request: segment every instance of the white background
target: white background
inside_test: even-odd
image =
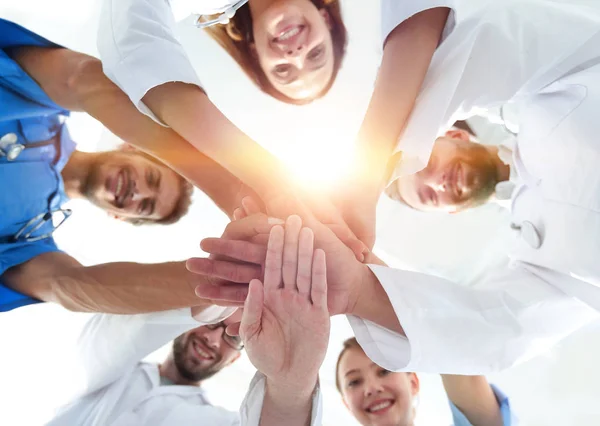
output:
[[[343,162],[368,102],[379,56],[377,31],[378,13],[377,1],[345,0],[343,4],[346,22],[351,34],[349,52],[333,91],[326,99],[302,108],[279,104],[257,92],[229,59],[198,30],[182,24],[180,31],[186,45],[194,47],[190,57],[214,102],[243,130],[287,161],[294,171],[325,172],[330,165]],[[39,425],[48,419],[56,407],[67,399],[74,382],[69,365],[78,331],[87,316],[68,313],[56,306],[38,305],[1,315],[0,320],[0,425]],[[378,210],[378,253],[392,264],[444,275],[468,285],[485,275],[484,268],[504,264],[503,250],[510,241],[506,215],[496,205],[450,217],[443,215],[424,215],[409,211],[387,200],[382,200]],[[546,356],[490,378],[507,392],[523,424],[536,426],[559,425],[596,425],[600,417],[597,360],[600,356],[600,337],[595,326],[578,333]],[[190,214],[175,226],[138,228],[111,220],[102,212],[80,201],[70,203],[75,213],[56,235],[60,246],[85,264],[123,260],[149,262],[183,259],[201,254],[197,244],[202,237],[219,235],[227,220],[203,195],[198,193]],[[0,17],[14,20],[67,47],[94,54],[98,0],[0,0]],[[320,376],[325,398],[325,425],[354,425],[335,389],[333,369],[342,341],[352,333],[344,318],[334,318],[330,348]],[[243,358],[205,384],[213,402],[231,409],[239,405],[253,371],[247,359]],[[437,426],[450,424],[449,412],[438,376],[421,375],[422,392],[417,424]],[[115,140],[92,120],[75,113],[71,120],[71,131],[82,149],[93,150],[114,146]],[[475,0],[461,0],[466,9],[480,3]],[[318,149],[318,159],[306,162],[307,155]],[[160,361],[164,350],[150,357]]]

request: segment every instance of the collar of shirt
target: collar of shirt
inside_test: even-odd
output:
[[[498,145],[498,156],[503,163],[509,166],[510,170],[509,180],[497,183],[495,189],[495,201],[503,207],[510,209],[510,201],[515,188],[519,185],[520,179],[517,169],[514,164],[514,150],[516,143],[515,138],[510,138]]]

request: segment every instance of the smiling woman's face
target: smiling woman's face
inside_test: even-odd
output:
[[[346,350],[340,361],[337,373],[344,402],[358,421],[364,426],[407,426],[412,424],[415,415],[412,403],[413,399],[419,391],[419,382],[417,376],[413,373],[393,373],[380,367],[371,361],[359,347],[353,347]]]
[[[266,77],[274,88],[289,98],[298,100],[316,97],[329,83],[332,77],[334,65],[334,55],[328,15],[325,10],[318,10],[310,0],[280,0],[275,2],[254,19],[253,28],[255,48],[260,65]]]

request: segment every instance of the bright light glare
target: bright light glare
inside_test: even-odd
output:
[[[350,175],[353,155],[353,151],[348,145],[348,141],[324,136],[307,141],[295,146],[289,145],[278,152],[278,156],[288,168],[290,175],[302,186],[324,190],[331,189]]]

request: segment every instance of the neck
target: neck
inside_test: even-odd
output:
[[[159,365],[159,372],[160,376],[165,378],[169,380],[176,385],[189,386],[200,386],[202,381],[192,381],[182,377],[179,371],[176,366],[172,352],[167,359],[163,363]]]
[[[275,0],[249,0],[248,4],[250,8],[251,15],[253,19],[254,20],[264,12]]]
[[[502,161],[498,155],[498,147],[494,146],[490,146],[486,145],[486,149],[492,154],[492,159],[496,168],[496,172],[497,182],[501,182],[509,180],[510,176],[510,166]]]
[[[74,151],[61,173],[64,182],[65,192],[69,198],[84,198],[84,192],[86,183],[93,163],[97,154],[93,153],[87,153],[79,151]]]

